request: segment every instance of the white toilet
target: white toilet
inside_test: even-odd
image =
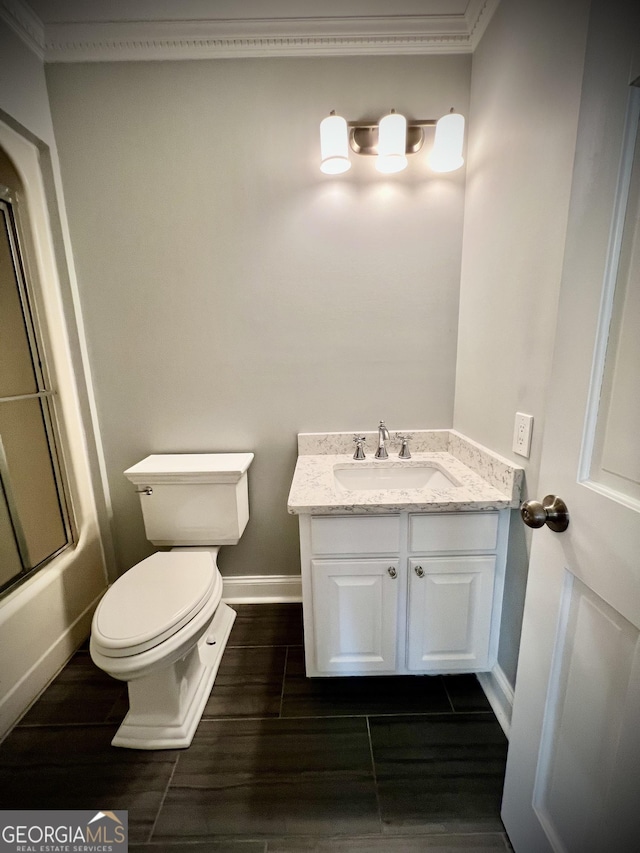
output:
[[[163,749],[189,747],[209,696],[236,614],[221,600],[223,583],[216,562],[219,545],[237,544],[249,519],[247,471],[253,459],[253,453],[151,455],[125,472],[140,494],[147,539],[158,546],[171,546],[171,550],[157,552],[131,568],[110,587],[97,607],[92,624],[90,654],[96,665],[115,678],[128,682],[130,709],[111,743],[115,746],[143,749]]]

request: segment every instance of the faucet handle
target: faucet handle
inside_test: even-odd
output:
[[[408,443],[413,437],[412,435],[408,434],[404,434],[396,433],[396,438],[401,441],[401,447],[398,456],[400,458],[407,459],[411,458],[411,453],[409,448]]]
[[[364,447],[365,435],[354,434],[353,439],[354,443],[356,444],[356,448],[354,453],[353,458],[357,460],[365,459]]]

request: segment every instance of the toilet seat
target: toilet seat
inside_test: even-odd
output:
[[[210,599],[219,578],[217,567],[209,551],[158,552],[137,564],[119,578],[104,596],[94,614],[92,630],[92,643],[96,651],[109,658],[129,657],[150,650],[171,637],[196,617]]]

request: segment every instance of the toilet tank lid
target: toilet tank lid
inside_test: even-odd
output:
[[[153,454],[123,472],[133,484],[142,485],[154,483],[237,483],[248,469],[254,457],[254,453],[208,453],[196,454],[187,453],[183,454]]]

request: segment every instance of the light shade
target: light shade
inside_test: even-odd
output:
[[[348,128],[346,120],[342,117],[337,115],[333,113],[324,119],[320,125],[321,153],[321,171],[327,174],[340,174],[350,169],[351,165],[348,155]]]
[[[384,173],[394,173],[402,170],[407,167],[406,146],[407,123],[405,116],[392,112],[380,119],[378,131],[378,156],[376,162],[377,170]]]
[[[451,112],[438,120],[436,125],[434,145],[429,158],[429,164],[435,172],[449,172],[459,168],[465,163],[462,154],[465,121],[462,115]]]

